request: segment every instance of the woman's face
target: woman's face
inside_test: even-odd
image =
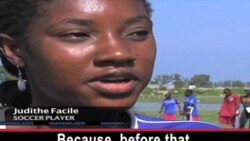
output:
[[[139,0],[55,0],[42,6],[38,15],[33,20],[28,30],[27,47],[20,50],[26,72],[32,89],[34,105],[47,106],[52,105],[57,106],[61,105],[68,106],[123,107],[129,108],[134,104],[140,93],[150,80],[154,63],[156,48],[155,42],[152,31],[152,24],[143,3]]]

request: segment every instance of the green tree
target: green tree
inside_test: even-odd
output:
[[[176,88],[183,88],[185,85],[185,83],[182,76],[181,75],[176,73],[177,74],[173,74],[172,76],[173,82],[174,80],[173,84],[174,84]]]
[[[155,79],[153,80],[158,84],[166,84],[171,81],[172,81],[172,76],[170,75],[163,74],[165,75],[157,75]]]
[[[241,88],[245,86],[245,85],[242,81],[238,80],[234,80],[236,81],[233,81],[233,87],[241,87]]]
[[[227,87],[241,87],[241,88],[245,86],[245,85],[242,81],[238,80],[226,80],[228,81],[224,81],[224,86]]]
[[[194,75],[191,79],[190,84],[192,85],[196,85],[198,87],[211,87],[210,84],[211,86],[210,77],[210,76],[206,74],[196,74],[198,75]]]

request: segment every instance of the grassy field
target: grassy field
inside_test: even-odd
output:
[[[203,121],[212,123],[222,126],[224,128],[233,128],[229,125],[220,124],[218,121],[218,111],[202,110],[204,111],[200,111],[200,121]],[[154,117],[160,117],[163,116],[158,113],[158,110],[142,111],[135,110],[136,113],[138,113]],[[177,115],[177,120],[183,120],[183,117],[181,115]],[[248,124],[249,123],[245,124],[248,125]]]
[[[194,94],[197,98],[199,103],[204,104],[218,104],[222,103],[224,96],[222,93],[224,89],[194,89]],[[139,98],[137,102],[144,103],[155,103],[161,102],[164,98],[164,94],[166,91],[155,89],[146,88],[142,93]],[[199,111],[200,115],[200,121],[210,122],[215,124],[220,125],[224,128],[232,128],[231,125],[223,125],[218,122],[218,110],[201,110]],[[172,96],[173,97],[177,98],[182,105],[183,102],[185,97],[184,94],[185,89],[173,89],[175,90],[171,90]],[[159,109],[151,110],[138,110],[138,109],[134,112],[155,117],[159,117],[163,116],[158,113]],[[243,90],[244,89],[240,88],[231,90],[235,93],[240,95],[243,94]],[[177,115],[177,120],[183,120],[183,118],[181,115]],[[249,123],[245,124],[248,125],[248,124]]]
[[[224,96],[222,93],[224,89],[195,89],[193,94],[197,97],[198,103],[205,104],[221,104],[223,100]],[[146,88],[139,97],[138,101],[136,102],[145,103],[155,103],[161,102],[164,98],[165,91],[157,89],[152,89]],[[224,128],[232,128],[232,126],[230,125],[220,124],[218,121],[218,113],[219,109],[217,110],[201,110],[199,111],[200,115],[200,121],[203,121],[213,123],[219,125]],[[159,109],[151,110],[150,110],[142,109],[144,110],[134,109],[134,112],[154,117],[161,117],[163,116],[158,113]],[[183,102],[185,97],[184,94],[184,90],[186,89],[179,89],[175,90],[171,91],[173,97],[177,98],[181,104],[181,106]],[[243,89],[233,89],[232,91],[237,94],[242,95],[243,93]],[[183,120],[183,116],[179,115],[177,115],[177,120]],[[245,124],[248,125],[249,123]]]

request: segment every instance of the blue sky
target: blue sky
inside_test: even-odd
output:
[[[250,0],[151,0],[151,3],[154,10],[153,14],[154,30],[158,49],[155,67],[153,77],[157,75],[178,73],[186,78],[190,78],[195,74],[209,74],[212,81],[239,80],[246,82],[250,81]]]

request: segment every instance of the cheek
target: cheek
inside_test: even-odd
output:
[[[81,74],[80,71],[84,71],[84,68],[87,68],[92,64],[90,63],[93,58],[93,51],[91,46],[87,47],[70,47],[66,45],[58,44],[51,42],[40,42],[42,43],[37,46],[31,46],[29,50],[29,54],[25,55],[25,60],[26,66],[30,72],[30,73],[35,74],[36,74],[37,79],[41,79],[42,80],[45,78],[53,83],[54,80],[55,82],[62,81],[66,81],[67,79],[80,78],[77,75]],[[70,78],[68,77],[71,76]]]
[[[137,65],[136,63],[138,70],[139,68],[140,72],[139,74],[143,75],[145,75],[141,77],[147,79],[151,79],[149,78],[151,77],[154,66],[155,59],[156,53],[156,48],[155,44],[151,44],[150,46],[148,45],[143,47],[143,49],[138,49],[136,54],[137,58]]]

